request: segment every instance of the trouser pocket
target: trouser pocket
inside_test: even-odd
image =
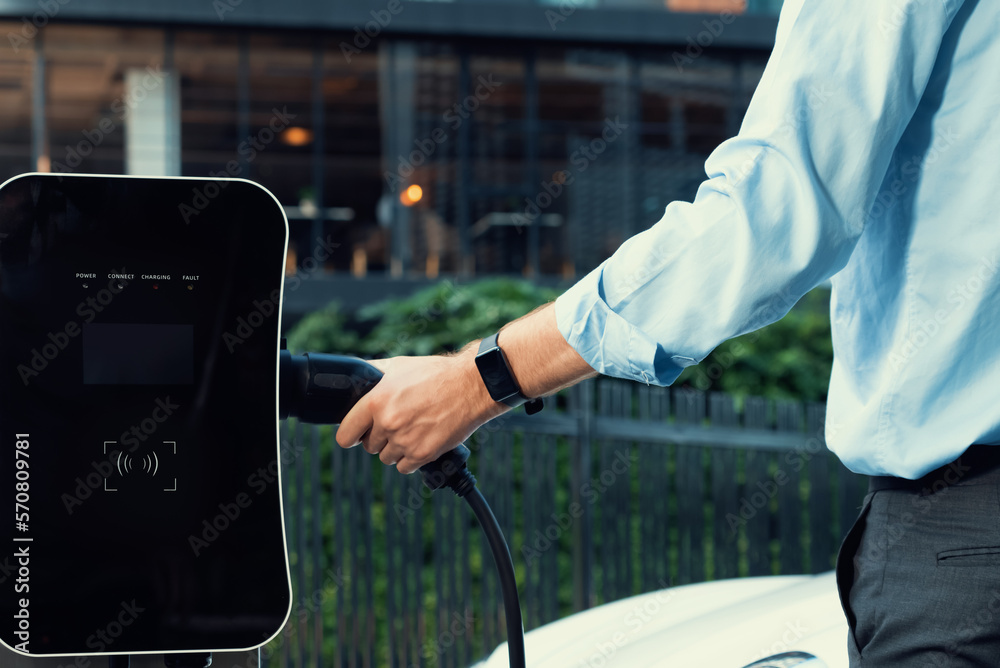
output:
[[[850,604],[850,592],[857,579],[856,562],[868,514],[870,510],[873,496],[877,492],[872,492],[865,497],[859,514],[853,525],[845,537],[838,554],[836,566],[836,577],[838,592],[843,609],[849,625],[849,642],[853,650],[852,654],[859,652],[855,634],[857,624],[857,620]]]

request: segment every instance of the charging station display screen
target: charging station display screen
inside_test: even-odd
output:
[[[194,380],[194,341],[193,324],[143,324],[91,323],[83,326],[83,383],[89,385],[121,384],[126,385],[177,384],[191,384]]]

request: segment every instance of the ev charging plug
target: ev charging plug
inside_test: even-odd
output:
[[[279,365],[279,418],[293,417],[305,423],[324,424],[339,424],[354,405],[379,382],[383,374],[376,367],[356,357],[317,353],[294,355],[282,348]],[[501,529],[487,502],[477,487],[475,478],[465,465],[471,452],[463,443],[420,469],[424,484],[432,490],[447,486],[470,505],[488,540],[500,578],[508,638],[509,665],[513,668],[523,668],[525,664],[523,629],[512,559]]]

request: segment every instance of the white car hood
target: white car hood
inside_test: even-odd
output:
[[[541,668],[689,667],[740,668],[772,654],[789,651],[805,651],[817,656],[830,668],[847,668],[847,624],[840,606],[833,572],[815,576],[777,576],[724,580],[661,590],[617,601],[554,622],[525,635],[527,666]],[[507,647],[504,643],[479,668],[508,666]]]

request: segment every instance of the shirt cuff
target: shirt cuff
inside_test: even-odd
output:
[[[686,367],[696,364],[697,360],[684,356],[667,354],[658,343],[651,339],[647,334],[624,319],[606,303],[602,284],[604,263],[557,298],[555,308],[558,329],[572,348],[594,369],[600,374],[658,385],[670,385]]]

